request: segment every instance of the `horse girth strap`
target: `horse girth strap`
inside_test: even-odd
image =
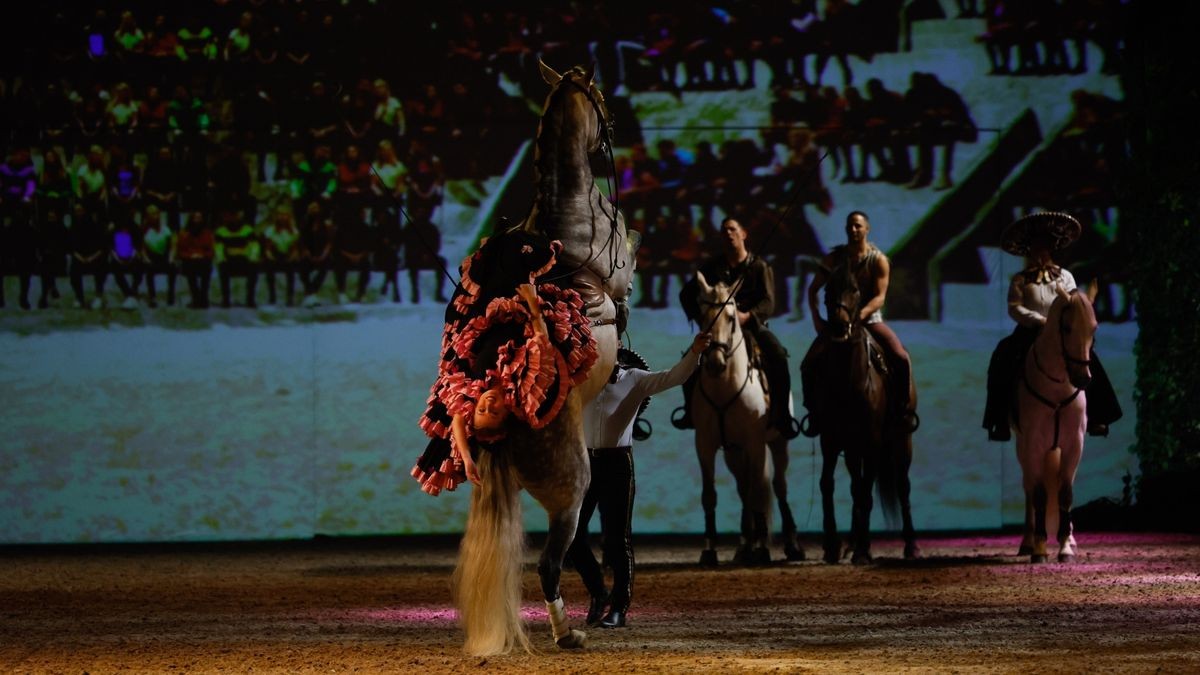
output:
[[[589,323],[590,327],[594,328],[603,326],[612,325],[616,325],[616,318],[611,318],[601,319],[592,319]]]
[[[727,446],[726,435],[725,413],[740,397],[751,379],[751,375],[754,370],[753,368],[747,368],[746,376],[738,390],[724,405],[718,405],[704,389],[703,384],[703,378],[698,378],[696,382],[696,387],[704,398],[717,414],[718,428],[720,443],[720,447],[724,448]]]
[[[1044,405],[1052,409],[1054,413],[1054,435],[1051,450],[1059,446],[1061,411],[1073,402],[1084,389],[1078,388],[1068,397],[1057,403],[1055,403],[1044,396],[1034,389],[1028,378],[1028,376],[1023,370],[1022,375],[1022,380],[1027,391],[1038,401]]]

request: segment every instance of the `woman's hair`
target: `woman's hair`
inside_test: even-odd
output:
[[[507,434],[507,423],[502,423],[501,425],[491,428],[475,428],[474,432],[474,436],[476,440],[482,443],[493,443],[503,440]]]

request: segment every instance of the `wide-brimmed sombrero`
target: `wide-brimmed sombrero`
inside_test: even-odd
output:
[[[1037,212],[1020,217],[1005,228],[1001,237],[1001,245],[1003,250],[1013,255],[1024,256],[1029,254],[1033,242],[1040,237],[1046,237],[1051,243],[1051,250],[1056,251],[1067,247],[1080,236],[1082,229],[1080,222],[1069,214],[1062,212]]]
[[[618,364],[624,369],[635,368],[645,370],[649,370],[649,366],[645,360],[641,355],[634,351],[624,347],[619,347],[617,356]],[[644,413],[650,401],[650,397],[645,397],[640,404],[637,415],[639,416]]]

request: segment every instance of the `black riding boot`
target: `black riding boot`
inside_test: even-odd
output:
[[[788,407],[788,399],[790,392],[790,378],[785,361],[782,365],[766,365],[766,376],[771,395],[771,403],[770,418],[774,427],[779,430],[782,436],[789,440],[796,438],[800,433],[800,427],[791,414]]]
[[[892,408],[896,420],[901,426],[906,425],[911,429],[915,428],[916,422],[916,415],[913,403],[910,398],[911,390],[911,364],[907,361],[894,357],[890,362],[890,369],[889,380],[892,386],[892,394],[894,402]]]
[[[818,398],[813,387],[812,367],[806,359],[801,365],[802,403],[807,412],[805,417],[807,424],[802,426],[802,431],[805,436],[812,438],[819,436],[821,432],[820,423],[821,417],[818,404]]]
[[[1090,355],[1092,380],[1086,391],[1086,399],[1087,431],[1090,436],[1107,436],[1110,424],[1120,419],[1123,414],[1111,383],[1104,368],[1093,350]]]

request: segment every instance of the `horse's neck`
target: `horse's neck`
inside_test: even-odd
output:
[[[585,129],[577,125],[567,125],[561,128],[544,126],[538,138],[534,164],[538,210],[552,229],[556,223],[569,222],[571,218],[587,210],[589,199],[595,180],[590,167],[587,139]]]
[[[1031,348],[1031,352],[1024,365],[1027,379],[1041,391],[1051,392],[1060,389],[1064,391],[1073,390],[1069,382],[1058,333],[1052,326],[1049,316],[1047,322],[1038,335]],[[1059,315],[1056,311],[1053,316],[1056,323]]]

